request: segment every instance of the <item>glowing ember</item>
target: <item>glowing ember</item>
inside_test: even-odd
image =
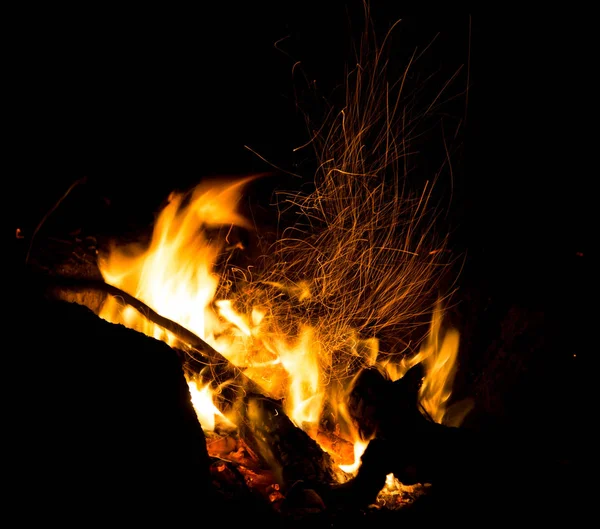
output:
[[[406,485],[402,484],[393,474],[386,475],[386,482],[384,487],[380,492],[377,497],[375,506],[380,507],[385,507],[393,510],[401,508],[406,505],[411,503],[418,497],[427,493],[428,484]]]

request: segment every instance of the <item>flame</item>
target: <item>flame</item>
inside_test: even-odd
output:
[[[446,414],[448,402],[450,398],[456,371],[459,346],[459,333],[454,329],[448,329],[442,337],[441,331],[442,311],[439,304],[434,311],[429,334],[419,354],[423,356],[423,362],[425,369],[425,376],[419,391],[419,397],[421,405],[427,414],[436,422],[441,424]]]
[[[368,441],[360,438],[344,407],[344,394],[333,389],[344,387],[342,376],[338,385],[329,384],[335,372],[349,375],[364,366],[377,365],[380,345],[376,338],[361,339],[358,332],[346,326],[338,318],[329,329],[318,319],[315,326],[310,320],[296,317],[286,308],[284,318],[276,297],[242,299],[245,290],[235,293],[217,267],[226,250],[227,237],[233,225],[250,229],[250,224],[235,211],[246,180],[200,184],[190,194],[172,193],[167,204],[159,214],[148,246],[113,247],[99,262],[100,270],[106,282],[130,293],[159,313],[197,334],[268,392],[284,400],[284,409],[289,418],[316,438],[317,427],[326,402],[338,412],[338,421],[344,428],[344,437],[354,444],[354,462],[339,465],[346,474],[355,474]],[[425,368],[425,376],[419,395],[422,408],[437,422],[443,422],[454,379],[458,349],[458,332],[451,329],[442,334],[442,308],[439,302],[434,311],[427,337],[418,353],[397,363],[381,362],[393,379],[399,378],[413,365],[422,362]],[[108,298],[99,315],[109,321],[121,323],[173,345],[176,338],[129,306],[121,309],[116,299]],[[215,405],[210,383],[199,385],[193,376],[186,374],[193,404],[204,429],[212,432],[217,421],[234,426]],[[271,281],[265,284],[301,304],[313,301],[309,282],[288,283]],[[339,348],[342,361],[333,354],[334,345]],[[218,293],[230,293],[231,297],[217,298]],[[351,362],[343,363],[348,354]],[[210,228],[217,231],[209,235]]]
[[[375,506],[380,507],[385,507],[389,509],[396,509],[400,508],[426,493],[429,484],[425,484],[405,485],[396,478],[392,472],[386,476],[385,484],[383,488],[377,496]]]
[[[150,244],[146,250],[135,246],[124,248],[113,247],[99,262],[99,268],[106,282],[133,295],[161,314],[185,327],[210,343],[219,327],[214,311],[210,307],[219,284],[219,276],[213,271],[225,240],[215,243],[207,234],[207,229],[225,226],[236,226],[249,227],[248,222],[237,213],[236,206],[241,196],[241,189],[248,179],[234,182],[222,182],[212,185],[203,184],[196,187],[189,197],[182,193],[172,193],[167,204],[160,214],[155,225]],[[108,320],[121,319],[114,316],[115,305],[104,308],[100,315]],[[162,329],[139,329],[152,336],[162,338]]]
[[[287,415],[298,425],[302,425],[306,423],[310,425],[318,423],[321,413],[324,395],[323,389],[320,378],[320,370],[318,360],[319,356],[318,345],[314,340],[314,331],[309,327],[305,327],[301,331],[298,341],[293,347],[288,347],[282,342],[281,347],[281,358],[282,364],[288,373],[293,373],[294,377],[290,380],[289,393],[290,397],[285,409]]]
[[[235,309],[235,299],[217,299],[216,294],[224,285],[223,276],[217,272],[217,263],[223,255],[227,236],[232,225],[250,229],[249,223],[236,210],[242,187],[249,179],[244,180],[216,182],[211,186],[202,183],[189,194],[172,193],[166,205],[157,218],[149,244],[144,248],[139,246],[113,247],[99,261],[99,268],[106,282],[132,294],[157,312],[190,330],[203,339],[244,371],[247,376],[274,395],[285,398],[285,412],[299,426],[315,425],[320,417],[324,399],[318,343],[310,326],[303,325],[294,337],[278,331],[278,326],[268,315],[268,309],[253,305],[247,314]],[[173,345],[176,341],[174,337],[129,306],[122,309],[115,298],[108,298],[99,315],[110,322],[117,322]],[[189,384],[193,403],[202,424],[208,431],[214,429],[216,415],[220,413],[214,405],[209,385],[198,386],[191,378]],[[302,300],[310,296],[307,284],[288,289]],[[210,228],[222,229],[221,238],[207,234]],[[284,285],[273,285],[282,290]]]
[[[403,377],[409,369],[420,363],[424,365],[424,377],[419,390],[419,401],[423,410],[431,419],[440,424],[458,426],[470,408],[470,401],[463,401],[453,404],[450,415],[448,406],[456,373],[459,348],[459,332],[453,328],[444,329],[442,325],[443,317],[443,308],[439,300],[434,309],[427,336],[418,353],[412,357],[403,359],[398,363],[387,362],[384,367],[391,380],[397,380]]]
[[[357,439],[354,443],[354,461],[352,464],[344,465],[338,465],[342,470],[347,473],[353,475],[357,474],[359,468],[361,464],[361,458],[366,449],[368,445],[368,441]]]
[[[235,428],[235,424],[220,411],[214,403],[214,392],[209,383],[199,386],[197,380],[189,379],[188,384],[191,397],[191,401],[196,412],[200,423],[202,427],[205,431],[214,431],[218,417],[224,425],[231,428]]]
[[[247,286],[257,287],[235,290],[219,267],[226,253],[227,237],[233,225],[249,229],[251,225],[235,211],[245,180],[217,182],[212,188],[202,183],[189,194],[172,193],[167,204],[158,216],[149,244],[145,247],[113,247],[100,260],[100,270],[106,282],[130,293],[159,313],[197,334],[270,394],[283,399],[285,414],[318,441],[318,425],[326,403],[335,412],[344,438],[353,444],[354,461],[340,462],[340,480],[356,474],[369,440],[361,438],[345,407],[344,378],[365,366],[383,365],[393,379],[401,378],[411,366],[423,362],[425,374],[419,395],[422,407],[436,423],[444,420],[456,367],[459,339],[456,330],[442,330],[443,309],[440,302],[435,308],[427,337],[418,353],[397,363],[380,361],[379,341],[373,337],[365,339],[338,319],[333,328],[325,326],[322,321],[299,316],[278,297],[283,294],[297,306],[314,301],[310,283],[265,282],[258,286],[247,280]],[[192,402],[204,431],[214,431],[217,423],[232,429],[236,426],[215,404],[213,385],[203,382],[186,372]],[[149,321],[130,306],[122,309],[115,298],[108,298],[99,315],[107,320],[120,323],[173,345],[178,341],[165,330]],[[267,287],[275,290],[279,295],[257,296],[255,292]],[[341,358],[335,357],[333,344],[338,347]],[[323,450],[330,451],[332,447],[322,444]]]
[[[112,246],[98,263],[104,280],[146,303],[153,310],[198,335],[268,393],[283,400],[286,415],[316,439],[324,408],[329,407],[344,438],[354,444],[354,463],[341,465],[346,473],[355,474],[368,441],[360,438],[344,407],[344,388],[358,371],[369,366],[382,365],[394,380],[403,376],[410,367],[422,362],[425,374],[418,398],[424,411],[436,422],[460,421],[460,415],[450,413],[449,403],[459,347],[458,331],[442,329],[442,303],[433,306],[437,275],[443,267],[444,241],[434,240],[429,212],[433,186],[430,181],[417,193],[409,192],[402,178],[409,170],[409,139],[416,134],[416,121],[403,107],[403,87],[410,69],[388,92],[379,90],[386,62],[378,52],[374,64],[362,63],[348,75],[345,107],[333,117],[329,127],[315,127],[319,132],[309,143],[318,147],[318,167],[311,193],[283,193],[284,202],[297,210],[301,222],[285,230],[270,247],[256,278],[248,271],[227,269],[230,252],[242,248],[229,240],[233,227],[251,230],[252,226],[237,209],[244,186],[254,177],[200,184],[188,193],[172,193],[156,221],[148,245]],[[115,298],[108,298],[99,315],[109,321],[122,324],[173,345],[176,338],[131,308],[123,309]],[[224,416],[215,406],[212,385],[200,384],[186,372],[193,404],[203,427],[211,431]],[[403,357],[403,332],[414,330],[414,318],[433,312],[429,332],[415,356]]]
[[[236,226],[249,227],[248,222],[235,211],[243,188],[249,178],[235,181],[221,181],[211,184],[201,184],[190,193],[172,193],[156,221],[149,245],[145,248],[138,245],[122,247],[113,246],[99,260],[99,268],[106,282],[130,293],[161,314],[193,332],[216,348],[218,344],[217,336],[228,322],[232,330],[250,335],[250,331],[243,318],[233,312],[229,300],[223,300],[212,305],[221,280],[215,271],[217,261],[226,242],[226,236],[215,239],[208,234],[209,229]],[[162,328],[149,321],[131,307],[120,308],[118,300],[110,296],[100,311],[100,317],[116,323],[120,323],[173,345],[177,340]],[[213,431],[216,416],[224,417],[213,403],[212,390],[207,383],[198,388],[196,381],[187,377],[193,404],[203,428]]]

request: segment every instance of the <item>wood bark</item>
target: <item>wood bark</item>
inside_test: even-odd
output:
[[[334,461],[308,434],[294,424],[286,415],[280,402],[258,394],[248,394],[241,400],[239,415],[241,419],[240,428],[240,436],[260,455],[275,474],[279,482],[286,490],[298,482],[303,482],[307,487],[331,485],[337,481]]]

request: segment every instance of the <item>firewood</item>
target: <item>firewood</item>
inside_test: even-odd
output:
[[[332,487],[325,495],[330,502],[366,506],[375,502],[377,496],[385,484],[386,476],[391,473],[404,485],[432,484],[432,491],[452,487],[468,486],[468,481],[463,479],[464,474],[474,478],[471,454],[475,457],[477,447],[474,436],[468,430],[436,424],[419,408],[418,393],[423,374],[422,367],[418,364],[406,373],[403,378],[393,382],[381,371],[370,367],[357,375],[349,392],[348,409],[358,428],[370,441],[361,459],[361,466],[356,477],[341,485]]]
[[[128,293],[101,280],[76,277],[68,277],[57,275],[45,275],[33,271],[28,280],[52,299],[74,301],[87,306],[97,314],[106,296],[111,295],[121,304],[133,307],[148,320],[165,329],[181,341],[182,346],[173,348],[180,355],[185,371],[193,376],[198,376],[220,388],[215,394],[217,407],[224,413],[229,412],[238,396],[246,392],[269,394],[265,390],[247,376],[226,358],[195,334],[177,323],[159,314],[144,303]]]
[[[225,436],[216,435],[208,432],[206,433],[207,439],[207,448],[209,455],[220,457],[220,456],[225,457],[236,450],[238,445],[234,436],[227,435]]]
[[[239,416],[244,419],[240,426],[240,435],[274,472],[278,482],[286,489],[300,481],[309,485],[321,486],[337,482],[334,460],[305,432],[294,424],[284,412],[280,402],[262,395],[250,394],[241,400]]]
[[[376,370],[368,369],[358,376],[349,398],[351,414],[359,427],[373,435],[361,459],[361,465],[356,476],[347,482],[319,490],[321,496],[330,509],[365,509],[376,501],[377,495],[384,488],[387,474],[392,474],[404,485],[428,485],[427,492],[410,505],[411,515],[421,523],[430,522],[439,513],[444,513],[441,519],[460,516],[463,521],[480,519],[480,515],[504,516],[507,521],[523,512],[531,513],[548,507],[552,489],[548,488],[556,469],[550,460],[536,453],[535,447],[529,447],[518,431],[482,431],[461,427],[453,427],[435,423],[419,408],[417,396],[421,377],[420,367],[415,366],[400,380],[393,382]]]
[[[355,458],[354,451],[354,445],[353,443],[334,434],[334,433],[319,429],[315,432],[311,432],[311,436],[316,440],[318,444],[326,450],[335,460],[338,465],[348,465],[353,463]]]
[[[403,428],[409,428],[414,421],[421,422],[423,416],[418,403],[418,393],[423,376],[423,370],[421,364],[416,364],[403,377],[393,383],[384,372],[374,367],[367,368],[358,373],[351,385],[348,398],[348,409],[362,436],[366,441],[376,435],[380,437],[388,435],[387,430],[401,424]]]
[[[24,523],[86,526],[92,518],[108,523],[158,520],[167,513],[173,520],[185,514],[184,505],[203,510],[211,506],[214,490],[210,481],[205,436],[195,414],[179,358],[167,344],[98,318],[91,310],[78,304],[48,299],[23,275],[17,277],[18,291],[10,304],[10,328],[18,342],[12,353],[5,355],[3,364],[5,399],[10,405],[3,414],[4,446],[10,456],[2,472],[11,485],[6,499]]]

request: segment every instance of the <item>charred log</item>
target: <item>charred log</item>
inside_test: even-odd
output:
[[[542,454],[541,447],[534,445],[514,431],[483,431],[437,424],[419,409],[417,396],[421,374],[419,366],[415,366],[400,380],[392,382],[377,370],[368,369],[357,378],[349,399],[354,419],[362,430],[374,436],[363,455],[357,476],[347,482],[322,491],[322,496],[331,509],[364,509],[375,502],[390,473],[405,485],[428,484],[427,493],[410,505],[406,517],[415,516],[420,523],[430,520],[442,521],[459,515],[464,522],[481,520],[493,513],[496,520],[527,516],[537,517],[565,515],[563,506],[554,504],[551,499],[561,474],[557,469],[556,462]]]
[[[308,434],[298,427],[288,418],[279,402],[261,395],[246,395],[241,404],[240,415],[242,422],[240,434],[255,452],[259,454],[273,471],[284,489],[288,489],[298,482],[304,483],[308,488],[336,483],[334,463],[332,459]]]
[[[10,484],[8,502],[23,523],[52,523],[87,525],[90,517],[114,522],[159,520],[163,515],[173,521],[196,518],[197,510],[209,506],[217,497],[211,483],[205,437],[192,406],[180,359],[166,344],[100,319],[90,310],[78,304],[47,299],[25,275],[15,277],[19,289],[11,304],[12,323],[9,327],[17,345],[9,355],[4,355],[4,420],[6,449],[10,459],[4,475]]]
[[[348,395],[348,408],[351,416],[356,424],[363,439],[370,439],[376,435],[381,436],[388,436],[387,429],[399,425],[410,430],[412,422],[420,422],[422,418],[419,410],[418,393],[424,373],[420,363],[413,367],[402,378],[392,383],[383,371],[376,368],[367,368],[358,373],[351,385],[351,389]]]

